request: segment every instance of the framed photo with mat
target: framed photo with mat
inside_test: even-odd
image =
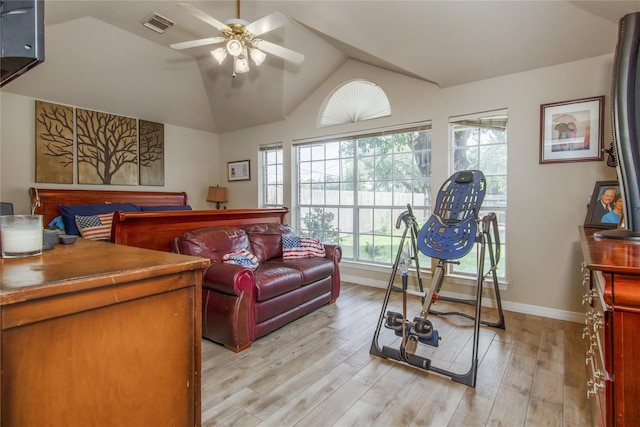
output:
[[[594,97],[540,105],[540,164],[583,161],[598,161],[603,159],[603,122],[604,96]]]
[[[250,160],[241,160],[243,161],[228,162],[228,181],[237,181],[250,180]]]

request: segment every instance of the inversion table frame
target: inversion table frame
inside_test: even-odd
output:
[[[438,231],[438,227],[433,227],[433,214],[420,233],[410,205],[398,218],[395,228],[400,228],[401,222],[406,223],[387,289],[383,305],[369,354],[398,361],[425,370],[430,370],[449,377],[455,381],[475,388],[477,373],[480,324],[504,329],[505,325],[499,290],[496,270],[500,255],[500,247],[496,216],[493,212],[480,219],[476,217],[484,192],[476,198],[475,205],[467,214],[468,218],[462,218],[468,223],[463,227],[455,230],[459,235],[466,234],[468,242],[461,240],[448,250],[429,248],[425,242],[429,237],[427,228]],[[474,328],[471,367],[466,373],[458,373],[433,366],[430,359],[415,354],[419,343],[437,347],[439,339],[438,333],[427,318],[427,314],[446,315],[461,315],[474,321]],[[460,258],[468,253],[475,244],[479,245],[478,268],[476,287],[476,298],[468,300],[439,296],[444,276],[444,264],[457,262],[450,258]],[[422,313],[411,322],[407,317],[407,293],[408,265],[411,261],[415,262],[417,278],[420,292],[424,292],[418,257],[418,249],[427,255],[438,259],[430,288],[423,298]],[[484,280],[490,274],[492,279],[498,314],[498,321],[490,322],[481,319],[481,312]],[[475,305],[475,315],[455,311],[441,312],[430,309],[432,301],[439,300]],[[393,329],[397,335],[402,337],[399,348],[380,346],[378,341],[383,323],[386,328]],[[480,171],[465,171],[453,175],[445,185],[450,184],[452,180],[457,184],[466,184],[475,179],[481,179],[484,187],[484,177]],[[386,312],[392,290],[399,290],[403,292],[402,299],[403,313]],[[402,271],[402,289],[398,289],[394,284],[398,268]],[[443,187],[435,206],[448,203]],[[485,276],[484,270],[485,258],[488,249],[490,268]],[[409,256],[405,257],[405,248],[407,235],[410,241]],[[447,221],[438,217],[441,230]],[[446,246],[452,236],[448,235],[444,238]],[[460,225],[463,221],[450,221],[450,224]],[[497,251],[494,251],[494,243],[492,233],[495,240]]]

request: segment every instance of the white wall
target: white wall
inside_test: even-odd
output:
[[[542,165],[538,163],[539,149],[540,104],[607,94],[605,113],[609,107],[609,89],[612,54],[581,61],[443,89],[422,81],[406,77],[355,61],[349,61],[336,72],[284,121],[220,135],[165,124],[165,187],[119,187],[123,189],[143,189],[153,191],[187,191],[194,208],[211,208],[204,200],[208,185],[226,185],[229,189],[229,208],[257,207],[258,203],[258,146],[281,141],[289,154],[294,141],[431,119],[433,128],[433,183],[443,182],[449,175],[448,117],[458,115],[505,108],[509,109],[509,192],[507,244],[509,248],[506,260],[509,288],[501,294],[507,308],[562,318],[579,318],[573,314],[581,311],[580,258],[577,228],[584,220],[587,200],[595,181],[615,179],[615,171],[601,162],[580,162]],[[34,98],[0,91],[0,199],[13,202],[19,214],[29,210],[27,189],[32,186],[61,187],[57,185],[35,183]],[[389,96],[392,109],[392,117],[320,129],[316,125],[318,112],[325,98],[339,85],[355,78],[364,78],[379,84]],[[343,276],[366,284],[383,285],[388,281],[389,269],[357,268],[344,262],[342,269]],[[226,179],[226,162],[245,159],[251,160],[251,180],[228,183]],[[293,206],[291,187],[291,158],[285,155],[285,206]],[[468,287],[445,284],[445,290],[459,293],[469,291]],[[120,114],[94,104],[100,101],[92,98],[92,105],[73,105]],[[609,117],[605,114],[605,147],[610,144]],[[60,102],[55,99],[42,99],[51,102]]]
[[[434,192],[449,174],[448,117],[506,108],[509,115],[508,190],[507,270],[509,287],[501,294],[506,306],[517,311],[530,312],[559,318],[578,319],[577,312],[583,311],[581,304],[580,250],[578,240],[578,226],[583,223],[586,212],[586,203],[596,180],[615,179],[615,170],[607,167],[604,162],[580,162],[539,165],[540,104],[549,103],[602,95],[606,95],[604,135],[604,147],[610,144],[609,94],[612,54],[585,60],[442,89],[428,83],[399,75],[355,61],[349,61],[333,75],[284,122],[252,128],[221,135],[221,168],[228,161],[250,158],[253,177],[258,172],[258,146],[282,141],[285,151],[285,206],[294,206],[291,189],[291,148],[294,141],[425,120],[432,120],[433,174]],[[379,84],[389,96],[393,117],[320,129],[316,125],[318,112],[325,99],[339,84],[357,78],[364,78]],[[250,182],[229,183],[230,205],[235,208],[255,207],[258,199],[257,179]],[[342,275],[370,284],[387,284],[389,271],[383,269],[359,268],[343,264]],[[468,287],[445,284],[444,290],[460,293],[469,291]]]
[[[212,133],[185,128],[165,124],[165,186],[101,186],[49,184],[35,182],[35,99],[0,91],[0,199],[4,202],[13,202],[16,214],[27,214],[30,210],[28,187],[49,188],[74,188],[108,190],[173,191],[186,191],[191,205],[198,209],[210,209],[214,206],[206,201],[208,186],[220,184],[218,167],[219,149],[218,135]],[[118,111],[106,111],[117,115]],[[45,100],[51,102],[56,100]]]

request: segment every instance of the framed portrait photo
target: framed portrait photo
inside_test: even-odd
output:
[[[547,104],[542,104],[540,108],[540,164],[582,161],[597,161],[603,159],[603,140],[604,96],[595,97]]]
[[[597,181],[591,196],[588,210],[584,225],[585,227],[598,228],[616,228],[623,218],[624,203],[618,181],[614,180],[612,181]]]
[[[250,180],[250,160],[241,160],[243,161],[228,162],[228,181],[237,181]]]

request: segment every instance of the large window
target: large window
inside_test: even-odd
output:
[[[498,111],[459,117],[450,118],[450,133],[452,140],[453,161],[452,168],[453,172],[464,170],[475,169],[482,171],[486,178],[486,194],[480,213],[481,217],[491,212],[496,213],[499,225],[501,248],[501,259],[498,265],[498,275],[500,279],[505,279],[506,251],[506,245],[507,177],[507,110]],[[477,270],[477,244],[475,249],[457,264],[449,264],[449,273],[459,275],[475,277]]]
[[[431,173],[431,126],[422,125],[412,128],[296,145],[297,163],[297,226],[302,234],[316,237],[325,242],[342,244],[344,259],[385,264],[393,264],[404,229],[404,223],[399,230],[395,228],[396,218],[411,205],[420,224],[430,215]]]
[[[283,205],[283,148],[281,144],[265,146],[260,147],[262,167],[262,207],[279,207]]]

